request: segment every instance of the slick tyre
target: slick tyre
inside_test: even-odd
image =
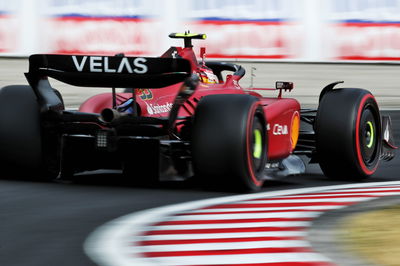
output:
[[[199,103],[196,110],[194,122],[192,149],[194,171],[196,176],[208,187],[227,190],[246,191],[255,191],[260,189],[263,183],[263,173],[267,159],[267,140],[265,116],[257,98],[247,95],[223,95],[217,95],[205,96]]]
[[[5,178],[12,177],[31,176],[39,173],[42,167],[42,144],[39,107],[34,92],[30,86],[16,85],[14,86],[7,86],[0,89],[0,176]]]
[[[316,133],[316,147],[319,163],[324,174],[330,178],[334,179],[361,180],[370,176],[376,171],[379,161],[381,146],[381,125],[379,109],[374,96],[368,91],[361,89],[336,89],[324,95],[320,103],[317,114],[315,127]]]

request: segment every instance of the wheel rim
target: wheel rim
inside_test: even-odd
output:
[[[378,148],[377,131],[376,118],[374,114],[371,109],[368,105],[364,110],[362,114],[359,127],[360,127],[359,134],[360,146],[362,158],[365,164],[369,167],[374,162],[379,151],[377,150]]]

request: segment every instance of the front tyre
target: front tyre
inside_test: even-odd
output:
[[[216,187],[226,189],[254,191],[259,190],[263,183],[263,174],[267,158],[267,140],[265,116],[257,98],[249,95],[225,95],[223,94],[206,96],[200,101],[196,109],[193,133],[192,150],[195,175],[200,178],[208,187]]]
[[[320,166],[326,176],[335,179],[345,179],[360,180],[369,177],[376,171],[379,161],[381,146],[381,125],[379,109],[374,96],[368,91],[361,89],[337,89],[327,93],[322,99],[319,106],[316,121],[316,137],[317,153]]]

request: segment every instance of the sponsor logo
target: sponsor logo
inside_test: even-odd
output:
[[[274,168],[278,168],[279,166],[279,162],[275,162],[273,163],[267,163],[265,167],[265,168],[269,169]]]
[[[147,108],[147,112],[151,115],[166,113],[170,112],[172,108],[173,104],[168,102],[162,105],[154,104],[147,104],[146,102]]]
[[[145,101],[147,100],[151,100],[153,99],[153,95],[150,89],[137,89],[138,94],[137,94],[141,99]]]
[[[178,57],[178,53],[175,49],[175,51],[173,51],[171,55],[173,59],[174,58],[177,58]]]
[[[276,135],[288,135],[288,129],[287,125],[274,124],[273,129],[273,134]]]
[[[75,67],[78,72],[82,72],[87,64],[89,68],[89,72],[112,73],[120,73],[125,72],[130,73],[143,74],[148,72],[148,68],[145,64],[147,60],[144,58],[139,57],[137,58],[130,58],[122,57],[119,63],[117,68],[110,67],[109,62],[109,57],[95,56],[83,56],[81,60],[78,59],[77,56],[71,56]]]

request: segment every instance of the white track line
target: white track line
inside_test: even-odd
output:
[[[148,261],[142,260],[142,264],[136,264],[134,263],[128,265],[138,265],[142,266],[147,265],[157,265],[161,266],[174,265],[180,266],[189,265],[217,265],[221,264],[226,265],[237,265],[238,262],[251,264],[262,263],[274,263],[278,262],[283,263],[298,262],[300,257],[304,262],[318,262],[322,261],[326,263],[327,259],[323,256],[317,254],[311,253],[275,253],[271,254],[267,254],[223,255],[195,256],[191,256],[167,257],[157,258],[153,259],[153,263],[149,264],[143,264]]]
[[[332,193],[339,192],[350,192],[355,193],[353,192],[362,193],[373,191],[377,191],[381,192],[392,191],[394,190],[399,191],[400,189],[399,187],[391,187],[383,188],[385,187],[379,188],[375,188],[376,187],[372,188],[364,189],[359,189],[355,190],[350,188],[348,189],[340,189],[329,191],[330,192],[334,192]],[[365,183],[368,184],[372,184],[370,183]],[[397,182],[396,180],[395,182]]]
[[[241,228],[264,227],[307,227],[311,225],[311,222],[299,221],[290,221],[286,222],[257,222],[235,223],[229,223],[209,224],[211,223],[204,224],[182,225],[169,225],[149,227],[145,231],[162,230],[193,229],[199,229],[222,228]]]
[[[361,194],[357,193],[340,194],[333,192],[331,193],[324,193],[323,195],[315,193],[313,194],[297,195],[287,196],[285,197],[289,199],[291,198],[295,198],[300,196],[304,198],[311,197],[317,197],[317,196],[322,198],[326,197],[339,196],[337,197],[344,196],[358,196]],[[362,195],[365,196],[370,196],[375,197],[391,195],[398,195],[398,192],[372,192]],[[273,199],[272,197],[271,201]]]
[[[275,207],[255,208],[251,208],[251,211],[262,211],[269,212],[267,211],[292,210],[311,210],[309,211],[318,210],[328,210],[342,208],[342,206],[340,205],[334,206],[330,206],[324,205],[326,206],[311,205],[313,206],[309,206],[287,207]],[[224,208],[220,207],[222,208],[212,209],[206,209],[194,210],[186,212],[185,214],[190,215],[188,214],[207,213],[211,213],[216,212],[214,213],[223,212],[230,212],[234,213],[235,212],[250,211],[249,208]]]
[[[218,214],[186,215],[182,215],[169,218],[172,221],[197,220],[223,219],[238,219],[261,218],[311,218],[319,216],[322,213],[313,211],[307,212],[307,213],[299,211],[300,212],[288,212],[254,213],[249,213],[227,214]]]
[[[308,234],[304,231],[272,231],[270,232],[254,232],[236,233],[202,234],[188,234],[154,235],[138,236],[137,240],[143,241],[154,240],[168,240],[172,239],[179,240],[184,239],[182,240],[189,239],[209,239],[232,238],[241,238],[264,237],[304,237]]]
[[[310,247],[309,241],[293,240],[285,240],[281,241],[275,240],[277,241],[255,241],[247,242],[225,243],[207,243],[203,244],[179,245],[146,245],[146,252],[157,252],[164,251],[168,252],[173,251],[183,251],[214,250],[219,250],[242,249],[267,248],[292,247]]]
[[[238,202],[237,204],[257,204],[272,203],[276,204],[281,203],[305,203],[326,202],[356,202],[363,201],[371,199],[373,199],[373,197],[346,197],[344,196],[340,198],[331,198],[323,199],[325,198],[319,199],[297,199],[277,200],[272,198],[272,199],[259,200],[245,201]]]
[[[89,237],[84,244],[84,249],[87,255],[98,264],[104,266],[124,266],[139,265],[143,266],[154,265],[200,265],[234,264],[241,263],[294,262],[299,261],[299,257],[303,261],[316,262],[321,261],[326,262],[328,259],[316,253],[284,253],[262,254],[223,255],[213,256],[195,256],[189,257],[185,256],[157,258],[144,258],[139,256],[140,250],[132,252],[132,246],[129,246],[133,239],[141,240],[145,238],[141,235],[149,225],[177,213],[187,212],[195,209],[204,208],[208,206],[223,204],[254,199],[267,198],[308,193],[335,192],[343,192],[347,191],[351,192],[353,188],[365,188],[361,190],[365,192],[379,190],[379,192],[395,190],[400,190],[400,188],[382,188],[376,189],[367,187],[382,186],[400,185],[400,181],[395,181],[391,182],[380,182],[357,184],[328,186],[297,189],[232,196],[196,201],[156,208],[127,215],[112,221],[97,229]],[[283,232],[266,232],[269,233],[278,233],[281,237]],[[213,215],[213,219],[219,219],[218,215]],[[320,214],[320,212],[316,212],[312,216]],[[250,232],[242,235],[250,236]],[[197,238],[202,234],[195,234]],[[239,237],[235,232],[234,237]]]

